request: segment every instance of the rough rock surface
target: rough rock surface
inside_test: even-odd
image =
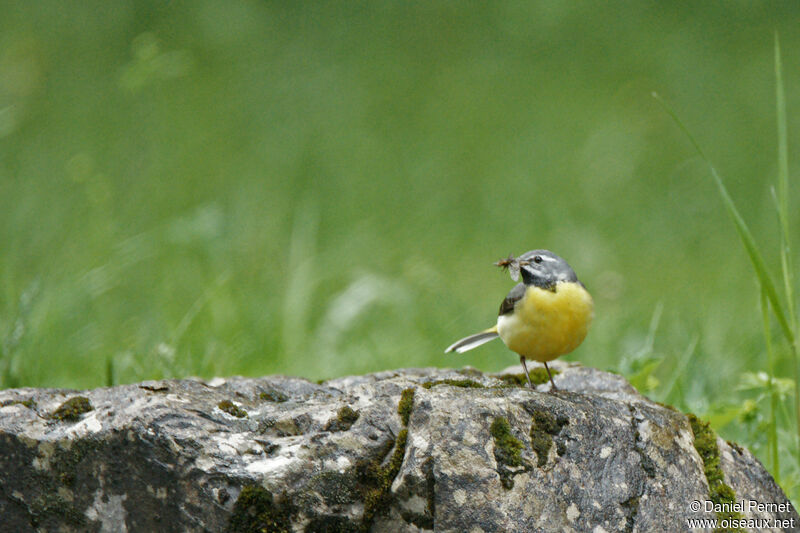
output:
[[[337,379],[319,384],[278,375],[258,379],[170,380],[83,391],[44,389],[0,390],[0,514],[3,531],[310,531],[444,531],[463,532],[532,531],[690,531],[686,518],[716,518],[714,513],[690,511],[690,502],[709,500],[709,481],[687,416],[645,399],[619,376],[558,362],[557,394],[544,382],[534,391],[519,386],[521,375],[499,377],[472,370],[412,369]],[[788,499],[750,452],[716,438],[719,465],[736,501],[752,499],[764,503],[785,503]],[[799,520],[793,506],[783,512],[742,512],[740,517]]]

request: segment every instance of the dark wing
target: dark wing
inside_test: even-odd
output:
[[[499,312],[500,316],[513,312],[516,302],[523,298],[526,291],[526,286],[524,283],[520,283],[513,287],[501,304]]]

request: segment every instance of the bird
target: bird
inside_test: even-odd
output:
[[[526,363],[527,358],[543,363],[554,391],[558,391],[547,363],[576,349],[585,339],[594,316],[594,306],[592,297],[569,264],[562,258],[549,250],[539,249],[524,253],[515,259],[512,255],[494,264],[509,271],[513,280],[517,281],[521,273],[522,281],[513,287],[501,303],[496,324],[485,330],[459,340],[448,347],[444,353],[456,352],[462,353],[475,348],[499,337],[510,350],[518,354],[529,385],[533,389]]]

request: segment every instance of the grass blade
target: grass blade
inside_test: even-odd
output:
[[[700,337],[696,336],[690,341],[688,347],[684,351],[670,377],[669,382],[665,385],[662,397],[665,403],[674,403],[672,397],[679,377],[684,375],[687,366],[695,352]]]
[[[789,171],[788,166],[788,140],[785,95],[779,39],[776,32],[775,39],[776,105],[778,144],[778,189],[777,200],[779,221],[781,228],[781,261],[789,320],[794,329],[795,337],[797,336],[797,326],[794,293],[794,285],[790,234],[789,230],[788,199],[789,195],[788,190]]]
[[[787,315],[793,303],[787,304],[787,311],[782,305],[774,282],[768,271],[762,255],[749,228],[740,213],[717,171],[691,133],[673,110],[654,92],[653,97],[660,103],[688,138],[701,158],[707,165],[721,196],[726,209],[733,221],[742,243],[753,266],[761,288],[768,301],[784,335],[788,342],[793,356],[795,390],[794,397],[795,431],[795,452],[798,464],[800,465],[800,369],[798,365],[800,357],[795,330],[796,324],[792,315],[791,322]],[[783,228],[781,240],[785,242],[781,252],[782,258],[788,246],[788,223],[781,222]],[[785,102],[782,98],[782,77],[779,81],[780,88],[778,92],[780,99],[778,103],[779,115],[783,104],[783,121],[785,127]],[[784,280],[792,278],[788,273],[789,261],[788,257],[781,260],[784,266]],[[776,73],[780,73],[780,61],[779,48],[776,40]],[[779,196],[779,203],[788,204],[786,190],[782,198]],[[789,295],[793,294],[790,281],[785,283]],[[784,187],[788,188],[788,168],[787,166]],[[783,134],[785,142],[786,132],[780,133],[781,129],[779,124],[779,136]],[[779,147],[779,154],[784,150]]]
[[[775,73],[776,81],[776,114],[778,145],[778,179],[777,208],[779,223],[781,229],[780,250],[780,255],[787,306],[787,311],[795,339],[791,344],[795,386],[795,411],[797,416],[796,449],[798,459],[800,463],[800,367],[800,348],[797,343],[797,323],[795,307],[794,285],[788,210],[788,183],[789,179],[788,160],[788,138],[785,93],[782,70],[782,63],[779,38],[776,31],[774,39]]]
[[[795,344],[794,330],[790,325],[785,313],[773,280],[768,271],[762,255],[759,251],[752,233],[741,215],[717,171],[705,154],[695,139],[674,111],[654,92],[653,97],[660,103],[688,138],[701,158],[707,165],[721,196],[725,207],[732,219],[744,247],[756,273],[760,284],[764,289],[783,333],[791,345]]]
[[[774,354],[772,345],[768,299],[762,286],[760,293],[760,303],[768,360],[768,377],[769,379],[767,388],[770,406],[769,418],[767,438],[768,442],[768,446],[771,462],[771,471],[777,483],[780,484],[780,462],[778,450],[777,419],[777,395],[774,386]]]

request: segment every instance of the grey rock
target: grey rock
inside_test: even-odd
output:
[[[690,510],[691,502],[709,500],[709,487],[687,416],[640,396],[622,377],[578,365],[556,362],[558,393],[551,393],[547,382],[534,391],[474,370],[409,369],[336,379],[319,384],[291,377],[168,380],[90,390],[20,389],[0,391],[0,519],[3,531],[203,531],[414,532],[578,531],[605,532],[690,531],[687,518],[715,518],[716,514]],[[789,500],[750,452],[717,439],[721,468],[738,501],[784,504]],[[745,509],[740,517],[800,521],[792,504],[783,510]]]

